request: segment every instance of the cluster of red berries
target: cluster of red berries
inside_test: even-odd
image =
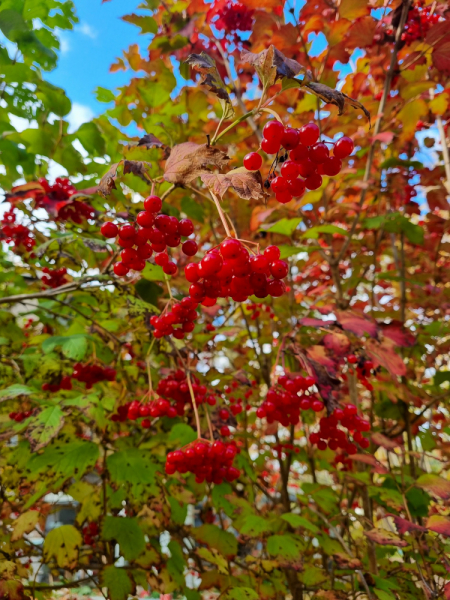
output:
[[[95,541],[94,538],[99,534],[100,530],[99,525],[94,522],[86,523],[83,527],[82,531],[84,544],[91,546],[95,545]]]
[[[13,412],[9,413],[9,417],[10,419],[20,423],[21,422],[32,415],[32,410],[27,410],[29,411]]]
[[[45,286],[53,288],[59,287],[68,282],[65,276],[67,272],[66,268],[62,268],[53,270],[47,267],[43,267],[42,271],[45,275],[42,276],[41,280]]]
[[[373,391],[373,385],[366,379],[370,376],[371,372],[374,368],[374,363],[362,356],[350,355],[347,358],[348,363],[351,365],[356,365],[356,374],[359,381],[368,391]],[[354,371],[350,370],[348,371],[351,373]]]
[[[431,14],[435,7],[433,5],[425,6],[423,2],[419,2],[418,5],[414,6],[410,9],[401,39],[408,45],[417,40],[423,40],[432,25],[439,23],[440,18],[438,13]]]
[[[162,397],[175,402],[176,414],[180,416],[184,415],[184,409],[186,404],[192,405],[192,400],[186,375],[184,371],[178,369],[159,381],[156,391]],[[191,384],[196,404],[199,405],[205,402],[211,406],[215,405],[217,401],[215,396],[211,393],[205,385],[200,383],[198,379],[195,375],[191,375]]]
[[[227,32],[226,34],[236,37],[236,31],[251,31],[253,23],[253,18],[254,10],[247,8],[243,3],[227,0],[220,0],[214,3],[212,18],[207,18],[208,22],[212,23],[216,29]]]
[[[14,207],[12,207],[4,213],[1,223],[0,234],[0,239],[8,243],[13,243],[15,249],[20,252],[24,250],[30,253],[36,242],[29,228],[21,224],[16,224],[16,217]]]
[[[121,253],[121,261],[114,263],[114,273],[118,276],[126,276],[130,270],[141,271],[145,268],[146,261],[155,252],[155,263],[163,268],[164,273],[168,275],[175,275],[178,269],[176,264],[171,261],[167,252],[167,247],[174,248],[180,245],[182,237],[188,237],[195,231],[191,219],[184,219],[178,220],[177,217],[164,214],[159,214],[162,207],[162,200],[157,196],[151,195],[144,200],[144,210],[138,213],[135,223],[124,224],[120,228],[112,222],[105,222],[101,228],[102,235],[107,238],[118,238],[117,242],[123,249]],[[198,249],[197,243],[192,239],[188,239],[182,243],[182,252],[188,256],[194,256]]]
[[[198,440],[189,444],[182,449],[171,452],[167,455],[166,467],[165,468],[167,474],[171,475],[177,472],[184,474],[190,472],[194,474],[197,483],[202,483],[205,481],[209,483],[219,484],[225,481],[231,482],[237,479],[240,475],[240,470],[232,466],[234,458],[239,450],[234,442],[225,442],[218,440],[212,443],[206,440]]]
[[[283,280],[288,275],[288,264],[280,258],[280,251],[278,247],[272,246],[267,247],[262,254],[255,254],[251,256],[248,250],[239,240],[232,238],[227,238],[218,247],[211,250],[203,257],[199,263],[189,263],[185,268],[185,277],[191,284],[189,291],[190,297],[195,301],[207,306],[214,306],[218,297],[225,298],[231,297],[235,302],[245,302],[251,294],[259,298],[264,298],[268,296],[277,297],[281,296],[286,289]]]
[[[73,186],[67,178],[56,178],[54,184],[50,185],[46,178],[40,178],[38,181],[44,191],[35,194],[35,204],[37,208],[43,208],[52,215],[56,213],[58,220],[63,221],[71,220],[79,225],[85,220],[95,218],[95,210],[89,205],[84,202],[77,200],[72,200],[71,197],[77,193],[77,189]]]
[[[337,175],[342,167],[342,159],[346,158],[353,152],[354,146],[352,139],[346,136],[341,137],[337,142],[326,142],[334,146],[331,154],[326,143],[319,141],[320,131],[318,126],[311,122],[298,129],[286,127],[278,121],[274,120],[268,122],[263,129],[263,139],[261,143],[261,149],[268,154],[277,154],[268,178],[264,184],[266,188],[272,187],[278,201],[284,204],[288,202],[294,197],[302,196],[306,189],[315,190],[322,186],[322,175],[333,176]],[[244,165],[246,169],[254,171],[259,169],[262,164],[262,157],[257,153],[253,152],[246,155],[244,159]],[[275,169],[278,163],[282,163],[280,175],[275,175]],[[282,146],[289,154],[289,161],[287,153],[277,157]]]
[[[298,424],[300,420],[300,411],[312,409],[316,412],[321,412],[325,406],[322,401],[312,394],[307,396],[303,393],[312,387],[315,383],[314,377],[292,376],[284,375],[278,378],[277,385],[270,388],[263,403],[257,410],[256,414],[258,418],[266,418],[268,423],[280,422],[285,427]]]
[[[353,467],[353,463],[351,459],[347,454],[337,452],[334,457],[333,462],[333,464],[337,470],[339,465],[342,465],[342,471],[352,471]]]
[[[151,422],[149,417],[156,418],[164,416],[171,418],[174,418],[178,415],[176,409],[170,405],[168,401],[162,398],[157,398],[147,402],[142,401],[142,402],[136,400],[119,406],[116,413],[112,415],[111,420],[115,422],[135,421],[141,418],[141,426],[145,429],[151,428]]]
[[[290,443],[279,443],[275,445],[274,444],[273,448],[277,455],[281,457],[282,454],[288,454],[293,453],[297,454],[300,452],[300,448]]]
[[[72,389],[72,384],[70,376],[63,376],[58,381],[46,382],[42,384],[41,388],[43,391],[47,391],[53,393],[57,392],[61,390],[65,390],[68,391]]]
[[[85,383],[86,389],[91,389],[94,384],[104,381],[108,381],[111,382],[116,380],[116,370],[110,367],[104,367],[97,365],[75,363],[72,377],[80,382]]]
[[[155,328],[153,334],[157,338],[172,335],[177,339],[183,339],[186,334],[193,331],[195,327],[195,321],[199,315],[196,310],[199,304],[188,297],[184,297],[181,301],[172,303],[170,309],[168,304],[163,312],[160,316],[153,315],[150,319],[150,324]],[[175,325],[179,325],[182,327],[176,328]]]
[[[370,443],[368,439],[363,436],[363,432],[369,432],[371,427],[369,421],[357,415],[357,407],[352,404],[346,404],[343,409],[337,407],[333,413],[326,417],[321,418],[319,423],[320,427],[318,432],[311,433],[309,437],[310,444],[316,444],[319,450],[325,450],[327,447],[334,451],[340,449],[350,455],[358,452],[357,444],[365,450],[369,447]],[[346,433],[343,429],[338,428],[338,424],[348,430]],[[350,439],[349,434],[351,434],[353,442]]]
[[[273,319],[275,316],[270,306],[259,303],[252,303],[245,306],[251,313],[251,320],[255,320],[260,317],[263,312],[268,313],[269,319]]]

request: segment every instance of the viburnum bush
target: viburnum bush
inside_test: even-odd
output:
[[[17,1],[0,7],[0,28],[9,43],[1,49],[0,180],[4,193],[0,229],[0,376],[0,600],[89,595],[117,600],[138,596],[185,599],[401,600],[450,598],[450,337],[449,230],[450,8],[446,2],[308,1],[300,8],[279,0],[146,2],[124,18],[147,37],[148,52],[131,45],[110,69],[128,71],[130,81],[119,89],[96,88],[97,99],[107,105],[104,113],[71,132],[66,119],[72,104],[63,91],[47,82],[43,74],[55,67],[58,30],[72,28],[77,21],[73,4],[41,0],[39,7]],[[18,132],[14,116],[30,124]]]

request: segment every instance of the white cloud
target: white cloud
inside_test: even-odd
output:
[[[72,105],[72,109],[65,119],[69,122],[69,132],[72,132],[79,128],[82,124],[91,120],[95,115],[91,108],[88,106],[84,105],[74,102]]]
[[[92,39],[96,39],[98,35],[98,32],[92,27],[87,23],[81,23],[75,30],[86,36]]]
[[[60,50],[62,54],[65,54],[69,52],[70,50],[70,45],[69,41],[67,37],[63,35],[61,35],[59,36],[60,46]]]

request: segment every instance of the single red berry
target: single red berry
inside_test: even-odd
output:
[[[186,240],[182,245],[182,251],[185,255],[189,256],[193,256],[197,253],[198,249],[198,247],[197,243],[193,240]]]
[[[115,263],[113,268],[114,272],[116,275],[121,277],[127,275],[129,271],[129,268],[121,262],[116,262],[118,263]]]
[[[191,283],[193,283],[197,282],[200,278],[200,276],[198,272],[198,265],[195,263],[190,263],[186,265],[185,270],[185,276],[187,281]]]
[[[137,252],[138,259],[145,260],[151,257],[153,253],[151,246],[147,243],[138,247]]]
[[[229,411],[227,409],[223,408],[219,410],[219,416],[221,420],[225,421],[229,419],[230,415]]]
[[[357,407],[353,404],[349,403],[344,406],[344,414],[347,416],[356,415],[357,413]]]
[[[124,240],[128,240],[134,238],[136,232],[134,226],[130,225],[131,224],[126,224],[121,227],[118,232],[119,233],[119,237]]]
[[[296,179],[289,180],[288,183],[288,190],[290,194],[297,197],[302,196],[305,191],[305,182],[303,179],[299,178],[294,178]]]
[[[276,194],[287,190],[288,183],[286,178],[282,176],[278,176],[273,180],[271,185],[273,190]]]
[[[250,264],[252,272],[257,273],[263,273],[267,270],[269,262],[268,261],[267,257],[263,254],[259,255],[251,256],[250,260]]]
[[[254,171],[259,170],[262,164],[262,157],[256,152],[251,152],[244,157],[244,161],[243,162],[244,166],[247,170]]]
[[[305,187],[309,190],[315,190],[320,188],[322,184],[322,176],[316,173],[313,173],[305,179]]]
[[[275,279],[282,279],[286,277],[288,273],[288,265],[285,261],[281,260],[277,260],[273,262],[272,262],[269,267],[271,273]]]
[[[285,284],[280,280],[276,279],[269,281],[267,285],[267,291],[270,296],[275,297],[281,297],[284,293],[286,290]]]
[[[220,271],[223,264],[223,259],[221,255],[217,252],[208,252],[203,258],[200,263],[202,276],[205,277],[212,275]]]
[[[280,142],[284,134],[285,129],[283,124],[276,120],[271,121],[267,122],[263,129],[263,137],[267,140],[273,141]]]
[[[160,266],[164,266],[169,261],[169,257],[167,253],[166,252],[163,252],[156,254],[154,258],[156,264]]]
[[[115,238],[117,235],[119,230],[118,229],[117,225],[111,222],[105,222],[101,227],[101,234],[106,238]]]
[[[325,161],[322,165],[323,174],[330,176],[334,176],[338,174],[341,170],[342,166],[342,162],[338,157],[332,156]]]
[[[341,159],[348,157],[353,152],[354,148],[354,143],[352,139],[346,136],[341,137],[336,143],[334,147],[333,154],[336,158]]]
[[[269,263],[271,263],[279,259],[280,257],[280,250],[277,246],[271,245],[266,248],[263,253]]]
[[[305,177],[305,178],[311,175],[316,171],[317,165],[314,163],[308,158],[297,163],[298,165],[298,172],[301,177]]]
[[[181,219],[178,224],[178,231],[181,236],[186,237],[187,237],[193,233],[194,229],[194,228],[193,224],[191,220],[186,218],[187,219]]]
[[[162,199],[157,196],[152,195],[152,196],[147,197],[144,201],[144,206],[145,210],[152,213],[156,213],[160,211],[162,207]]]
[[[228,437],[230,434],[230,430],[228,426],[225,425],[220,428],[220,433],[222,437]]]
[[[170,275],[174,275],[177,273],[178,269],[177,265],[173,262],[169,261],[163,266],[163,270],[165,274]]]
[[[320,412],[323,410],[324,406],[323,402],[319,400],[313,400],[311,404],[311,407],[314,412]]]
[[[138,259],[137,251],[135,249],[131,248],[127,248],[121,251],[121,258],[123,262],[123,263],[128,264]]]
[[[145,211],[140,211],[142,212],[139,212],[136,218],[137,223],[143,227],[148,228],[152,226],[155,218],[153,214],[149,212]]]
[[[357,356],[353,355],[349,355],[347,358],[347,361],[351,364],[355,364],[359,361],[358,360]]]
[[[284,162],[281,168],[281,175],[287,180],[295,178],[298,176],[298,164],[294,161],[290,160],[286,160],[288,161]],[[272,186],[273,188],[273,183]]]
[[[281,191],[276,194],[276,200],[282,204],[286,204],[292,200],[292,194],[287,190],[283,190],[285,191]]]
[[[308,147],[302,144],[299,144],[298,146],[291,151],[289,155],[291,160],[296,161],[301,161],[305,160],[309,158],[309,151]]]
[[[309,153],[309,158],[315,163],[320,164],[324,162],[329,156],[329,150],[325,143],[320,142],[314,145],[311,149]]]
[[[299,135],[300,143],[309,146],[313,145],[318,139],[320,134],[320,130],[317,124],[310,122],[303,126],[299,131]]]
[[[289,127],[286,127],[281,140],[281,145],[287,150],[291,150],[297,147],[299,143],[299,133],[297,129]]]
[[[224,259],[234,259],[238,258],[241,252],[242,248],[242,244],[237,240],[232,238],[228,238],[223,241],[220,246],[220,251]]]
[[[280,143],[279,141],[263,139],[261,143],[261,149],[267,154],[275,154],[279,151],[280,147]]]
[[[204,298],[205,296],[205,292],[204,287],[201,283],[195,282],[193,283],[192,283],[189,289],[189,294],[191,298],[197,302],[201,302]]]

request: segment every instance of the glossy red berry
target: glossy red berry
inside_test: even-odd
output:
[[[157,196],[153,195],[148,197],[144,200],[144,206],[145,210],[150,212],[152,213],[156,213],[160,211],[162,207],[162,199]]]
[[[127,248],[121,251],[121,258],[123,262],[123,263],[128,264],[138,259],[137,251],[135,249],[131,248]]]
[[[280,257],[280,250],[277,246],[271,245],[266,248],[263,253],[269,263],[271,263],[279,259]]]
[[[263,139],[261,143],[261,149],[267,154],[272,155],[270,154],[275,154],[279,151],[280,147],[280,142],[275,140],[271,140]]]
[[[178,224],[178,231],[181,236],[186,237],[187,237],[193,233],[194,229],[193,222],[189,219],[181,219]]]
[[[322,183],[322,176],[316,173],[314,173],[305,179],[305,187],[309,190],[315,190],[321,187]]]
[[[137,252],[138,259],[145,260],[151,257],[153,253],[151,246],[147,243],[138,247]]]
[[[267,140],[275,141],[280,143],[284,133],[285,129],[283,124],[276,120],[271,121],[267,122],[263,129],[263,137]]]
[[[309,158],[309,151],[308,147],[302,144],[300,144],[290,152],[290,159],[296,161],[300,161],[305,160]]]
[[[221,255],[217,252],[208,252],[203,258],[200,263],[201,267],[201,272],[203,277],[207,277],[215,274],[220,271],[223,264],[223,259]]]
[[[320,142],[316,144],[310,149],[309,156],[312,162],[319,164],[323,163],[329,156],[329,150],[325,143]]]
[[[299,134],[300,142],[301,143],[307,146],[311,146],[318,140],[320,133],[319,127],[314,123],[311,122],[306,124],[299,130]]]
[[[288,161],[284,162],[281,168],[281,174],[286,180],[292,179],[297,177],[299,173],[298,168],[298,164],[294,161],[290,160],[286,160]],[[273,183],[272,186],[273,188]]]
[[[292,200],[292,195],[288,190],[284,190],[279,192],[276,194],[276,200],[282,204],[286,204]]]
[[[336,143],[334,147],[333,154],[336,158],[341,159],[348,157],[353,152],[354,148],[354,143],[352,139],[346,136],[341,137]]]
[[[291,195],[297,197],[302,196],[305,191],[305,182],[303,179],[299,178],[294,178],[296,179],[289,180],[288,183],[288,190]]]
[[[163,266],[163,270],[165,274],[170,275],[174,275],[177,273],[178,269],[177,265],[174,263],[170,261]]]
[[[244,161],[243,162],[244,166],[247,170],[254,171],[260,169],[260,168],[262,164],[262,158],[259,154],[255,152],[251,152],[244,157]]]
[[[288,183],[286,178],[282,176],[277,176],[272,182],[271,186],[275,194],[282,192],[287,190]]]
[[[328,176],[334,176],[338,174],[341,170],[342,166],[342,162],[338,157],[332,156],[325,161],[322,165],[322,169],[324,174]]]
[[[236,259],[241,254],[242,244],[237,240],[232,238],[228,238],[223,241],[220,246],[220,250],[223,258],[226,259]]]
[[[101,234],[106,238],[115,238],[117,235],[119,230],[116,224],[115,224],[111,222],[105,222],[101,227]]]
[[[297,129],[289,127],[286,127],[281,140],[281,145],[287,150],[291,150],[297,147],[299,143],[299,133]]]
[[[198,272],[198,267],[196,263],[190,263],[186,265],[185,270],[185,276],[187,281],[191,283],[193,283],[197,282],[200,278],[200,276]]]
[[[167,253],[166,252],[162,252],[157,254],[156,255],[154,258],[156,264],[160,266],[164,266],[169,261],[169,257]]]
[[[277,260],[269,264],[269,268],[272,275],[275,279],[282,279],[286,277],[288,273],[288,265],[285,261],[281,260]]]
[[[137,215],[136,220],[138,224],[145,228],[148,228],[152,226],[155,218],[153,214],[149,212],[145,211],[142,211]]]
[[[313,163],[309,158],[304,160],[297,163],[298,165],[298,171],[299,175],[306,178],[313,174],[316,170],[317,166],[315,163]]]
[[[134,238],[136,232],[134,226],[130,225],[131,224],[127,224],[122,226],[119,230],[119,237],[124,240],[128,240]]]
[[[127,275],[129,271],[129,269],[126,265],[121,262],[116,262],[118,263],[115,263],[113,268],[114,272],[116,275],[121,277]]]
[[[185,255],[189,256],[193,256],[197,253],[198,249],[198,247],[197,243],[193,240],[186,240],[182,245],[182,250]]]

